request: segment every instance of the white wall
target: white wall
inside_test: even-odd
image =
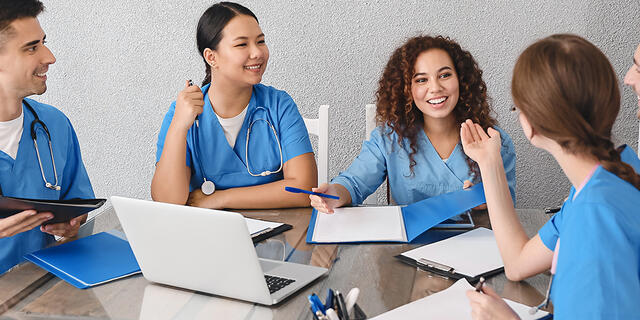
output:
[[[611,60],[621,80],[631,62],[633,50],[640,41],[640,34],[637,24],[640,4],[637,0],[605,1],[528,1],[523,0],[507,1],[422,0],[404,1],[243,1],[259,18],[271,52],[271,58],[263,82],[289,92],[297,103],[303,116],[315,116],[318,104],[331,105],[330,177],[344,170],[359,152],[364,133],[364,105],[373,102],[379,76],[391,52],[408,37],[422,33],[447,35],[457,40],[473,54],[483,69],[499,124],[513,137],[517,153],[518,207],[542,207],[559,203],[568,191],[569,184],[549,156],[532,148],[525,139],[510,108],[510,81],[512,68],[518,53],[534,40],[552,33],[567,32],[576,33],[597,44]],[[195,46],[195,31],[198,18],[213,1],[190,0],[122,1],[45,0],[47,10],[40,18],[51,48],[59,61],[49,69],[48,93],[36,99],[57,106],[69,116],[78,134],[86,166],[98,197],[120,195],[150,199],[149,187],[154,167],[157,134],[164,114],[187,78],[199,83],[204,75],[204,68]],[[615,131],[616,142],[633,144],[638,140],[635,93],[623,88],[623,105]]]

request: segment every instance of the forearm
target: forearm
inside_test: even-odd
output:
[[[307,181],[303,181],[291,178],[292,179],[284,179],[262,185],[234,188],[217,191],[212,196],[219,197],[223,207],[231,209],[265,209],[295,207],[308,207],[311,202],[306,194],[296,194],[284,191],[285,186],[289,186],[306,190],[311,190],[314,184]],[[214,207],[215,205],[208,206],[206,200],[203,206]]]
[[[480,167],[485,193],[486,201],[492,227],[505,267],[505,271],[510,279],[515,278],[520,278],[521,267],[520,262],[522,252],[529,239],[524,230],[515,211],[501,159],[495,161],[487,161],[485,165],[481,165]]]
[[[187,130],[176,127],[172,124],[167,133],[164,146],[161,157],[156,165],[156,169],[152,180],[151,193],[153,200],[170,203],[181,204],[186,204],[189,194],[190,171],[186,164],[186,145]]]

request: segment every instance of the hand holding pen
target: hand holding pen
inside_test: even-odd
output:
[[[340,199],[331,199],[324,197],[316,195],[310,195],[309,197],[311,201],[311,206],[320,212],[327,213],[334,213],[334,209],[341,206],[345,205],[349,201],[350,203],[350,194],[348,201],[346,198],[348,197],[343,196],[344,193],[348,194],[349,192],[342,186],[338,184],[330,184],[324,183],[316,188],[311,189],[313,192],[331,195],[338,195]],[[341,188],[345,190],[341,190]]]
[[[482,276],[474,290],[467,291],[467,296],[470,302],[472,309],[472,319],[520,319],[519,317],[506,303],[491,287],[484,285],[485,280]]]
[[[204,96],[201,90],[198,86],[193,84],[192,80],[187,80],[185,83],[185,87],[178,95],[175,105],[175,113],[172,121],[172,125],[177,125],[186,130],[188,130],[197,118],[203,111],[204,103]]]

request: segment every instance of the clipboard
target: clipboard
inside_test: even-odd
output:
[[[106,201],[106,199],[82,199],[60,200],[49,200],[31,199],[10,197],[0,196],[0,218],[5,218],[25,210],[35,210],[39,212],[51,212],[55,216],[50,220],[44,222],[43,225],[65,222],[94,210],[102,206]]]
[[[464,278],[471,283],[476,283],[480,277],[488,278],[503,272],[504,266],[492,231],[481,227],[444,240],[407,251],[394,257],[407,264],[448,278],[459,280]]]
[[[275,228],[270,228],[251,234],[252,240],[254,244],[258,243],[272,237],[284,232],[293,229],[292,225],[286,224],[281,224],[281,225]]]
[[[486,202],[483,187],[481,183],[470,188],[456,191],[429,198],[404,207],[397,206],[377,207],[350,207],[337,209],[335,216],[319,213],[314,208],[307,231],[306,242],[312,244],[361,243],[410,243],[428,230],[448,219],[454,217]],[[338,223],[339,219],[345,219],[342,221]],[[367,210],[372,213],[367,215]],[[351,217],[346,214],[353,214]]]

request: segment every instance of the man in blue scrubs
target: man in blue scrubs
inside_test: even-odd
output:
[[[70,122],[63,113],[51,106],[26,98],[27,96],[43,94],[46,90],[47,73],[49,66],[55,62],[55,57],[45,45],[45,35],[36,17],[44,8],[42,2],[35,0],[0,0],[0,190],[4,196],[53,200],[58,199],[93,198],[94,194],[82,160],[76,135]],[[73,219],[68,222],[42,226],[42,224],[53,217],[51,213],[28,210],[0,220],[0,275],[20,262],[25,254],[42,248],[54,241],[53,235],[71,237],[76,235],[80,226],[86,219],[86,215]],[[31,138],[35,132],[37,146]],[[37,117],[41,122],[34,121]]]

